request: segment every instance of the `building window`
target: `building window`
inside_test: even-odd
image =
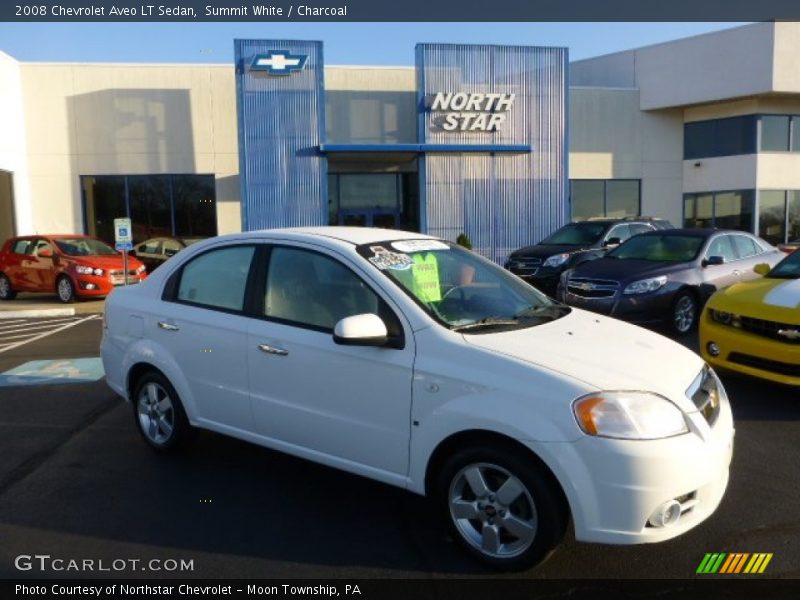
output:
[[[755,114],[745,116],[687,123],[684,126],[684,159],[709,158],[736,155],[756,153],[757,122]]]
[[[800,239],[800,190],[760,190],[758,195],[759,235],[772,244],[779,244]]]
[[[762,115],[760,118],[761,134],[760,141],[760,151],[789,151],[790,147],[790,117],[779,115]]]
[[[706,228],[713,227],[745,231],[753,231],[754,197],[754,190],[738,190],[735,191],[714,192],[684,195],[684,226],[692,228]]]
[[[571,198],[572,220],[584,220],[594,217],[622,218],[629,216],[639,216],[641,207],[640,180],[571,180]]]
[[[217,235],[214,175],[137,175],[133,176],[81,176],[86,232],[112,244],[114,240],[114,218],[127,217],[131,219],[134,244],[156,237],[203,238]]]

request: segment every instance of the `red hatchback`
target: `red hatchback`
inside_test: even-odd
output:
[[[93,298],[107,296],[116,286],[125,284],[123,256],[105,243],[95,238],[82,235],[37,235],[11,238],[7,240],[0,251],[0,300],[9,300],[14,298],[18,292],[33,292],[56,293],[61,302],[68,303],[78,298]],[[128,283],[137,283],[146,278],[146,267],[134,257],[128,257]]]

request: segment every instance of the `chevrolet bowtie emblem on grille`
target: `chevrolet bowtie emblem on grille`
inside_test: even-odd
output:
[[[800,331],[796,329],[780,329],[777,333],[782,336],[790,340],[796,340],[800,339]]]
[[[574,284],[574,287],[581,290],[586,291],[591,291],[595,289],[595,285],[591,283],[576,283],[578,284]]]
[[[524,266],[526,266],[524,262],[517,262],[516,265],[516,267],[521,269],[526,267]]]
[[[287,51],[279,50],[274,50],[263,54],[259,54],[255,56],[250,66],[250,70],[260,71],[264,71],[272,75],[287,75],[301,70],[305,67],[308,57],[307,55],[293,55]]]

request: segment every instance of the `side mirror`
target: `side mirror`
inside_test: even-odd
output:
[[[335,343],[342,345],[367,346],[385,346],[388,341],[388,330],[382,319],[373,313],[366,313],[343,318],[335,325],[333,338]]]
[[[702,261],[702,267],[711,266],[716,266],[725,264],[725,259],[721,256],[710,256]]]
[[[48,249],[42,249],[42,250],[38,252],[37,256],[40,258],[52,258],[53,254],[52,250]]]
[[[752,270],[759,275],[766,276],[771,270],[770,265],[766,263],[758,263]]]
[[[605,247],[614,247],[619,246],[622,242],[621,238],[617,237],[612,237],[605,241],[603,245]]]

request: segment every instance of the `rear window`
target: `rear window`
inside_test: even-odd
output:
[[[20,254],[24,255],[32,253],[33,246],[33,242],[30,240],[19,240],[13,244],[12,248],[12,252],[16,254]]]

